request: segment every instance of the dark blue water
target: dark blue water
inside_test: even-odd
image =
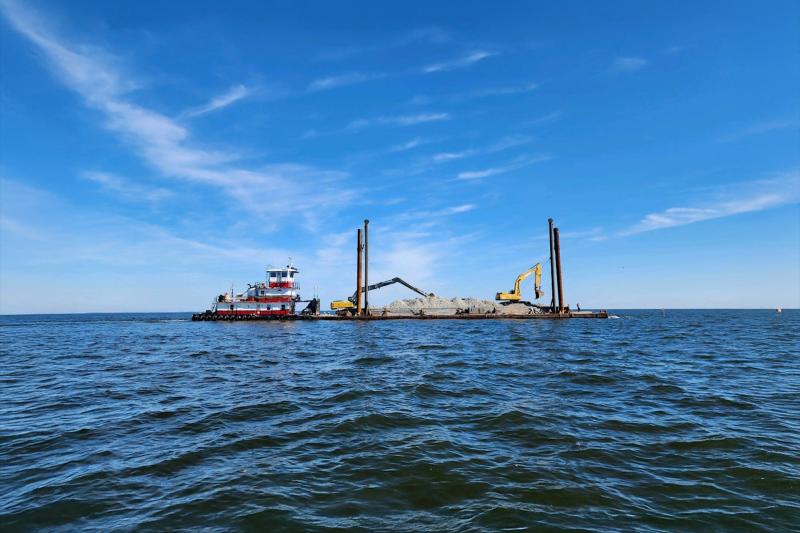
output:
[[[7,531],[321,530],[326,529],[470,531],[527,529],[633,531],[772,531],[797,529],[800,515],[800,311],[784,311],[619,311],[620,319],[557,321],[394,321],[370,323],[219,323],[186,321],[187,315],[99,315],[0,317],[0,530]]]

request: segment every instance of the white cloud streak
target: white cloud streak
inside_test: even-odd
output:
[[[227,107],[240,100],[250,95],[252,91],[244,85],[237,85],[232,87],[224,93],[214,98],[205,105],[186,111],[183,115],[187,117],[197,117]]]
[[[405,223],[409,221],[413,221],[416,227],[421,228],[438,219],[466,213],[479,207],[475,204],[470,203],[466,203],[437,209],[427,210],[410,210],[397,214],[393,220],[394,224],[390,224],[391,227],[399,223]]]
[[[462,57],[448,61],[433,64],[417,69],[393,72],[356,72],[334,75],[314,80],[307,86],[305,93],[311,93],[329,90],[341,87],[359,84],[381,79],[412,75],[424,75],[455,70],[468,67],[490,57],[498,55],[494,52],[482,51],[474,51]],[[510,94],[514,92],[523,92],[527,90],[533,90],[535,84],[531,84],[525,88],[502,88],[491,90],[483,96],[494,94]]]
[[[394,146],[389,149],[389,153],[394,153],[408,151],[420,146],[429,142],[428,140],[418,137],[415,138],[400,144]]]
[[[499,140],[488,147],[486,151],[491,153],[505,150],[533,142],[533,138],[523,135],[510,135]]]
[[[454,70],[467,67],[491,57],[497,55],[496,53],[482,50],[477,50],[459,58],[443,62],[431,64],[421,69],[421,73],[427,74]]]
[[[532,82],[523,85],[499,87],[493,87],[477,90],[464,94],[457,95],[452,97],[451,100],[455,102],[465,101],[473,99],[500,96],[504,96],[522,94],[532,92],[539,88],[539,84]]]
[[[549,123],[554,121],[560,118],[563,112],[560,111],[553,111],[537,118],[532,119],[522,122],[522,126],[536,126]]]
[[[388,74],[378,73],[349,73],[347,74],[332,76],[315,80],[310,83],[305,91],[309,93],[334,89],[340,87],[352,85],[383,78]]]
[[[91,171],[83,173],[84,178],[99,185],[105,190],[112,192],[120,196],[129,201],[143,201],[152,203],[162,201],[174,195],[169,189],[158,187],[149,187],[134,183],[120,177],[112,173]]]
[[[451,116],[447,113],[438,112],[440,113],[424,113],[420,114],[391,117],[385,117],[381,120],[383,123],[394,124],[401,126],[409,126],[429,122],[449,120]]]
[[[358,119],[351,122],[346,129],[354,130],[358,130],[377,125],[400,126],[411,126],[424,123],[448,120],[452,117],[448,113],[440,112],[434,112],[430,113],[421,113],[409,115],[389,116],[378,117],[373,119]]]
[[[459,152],[444,152],[436,154],[431,157],[432,162],[436,163],[447,162],[455,160],[461,159],[470,155],[473,153],[471,150],[467,150]]]
[[[448,215],[464,213],[475,209],[477,207],[473,204],[464,204],[444,209],[442,213],[444,215]]]
[[[743,187],[737,198],[713,201],[704,205],[689,207],[672,207],[660,212],[647,214],[638,224],[620,232],[620,236],[624,236],[662,229],[686,225],[707,220],[723,218],[745,213],[756,212],[800,202],[800,172],[793,172],[775,180],[758,181]]]
[[[613,70],[620,72],[631,72],[639,70],[647,66],[649,62],[646,59],[638,57],[617,57],[613,63]]]
[[[456,180],[469,181],[476,180],[513,171],[538,163],[550,160],[551,156],[547,154],[541,154],[535,156],[519,158],[506,165],[497,167],[490,167],[485,169],[469,171],[465,171],[458,173]]]
[[[486,169],[475,171],[463,171],[458,174],[457,179],[462,180],[472,180],[479,179],[487,177],[498,174],[504,173],[513,169],[510,167],[491,167]]]
[[[718,139],[719,142],[724,143],[736,141],[741,139],[747,137],[765,134],[773,131],[791,129],[796,129],[800,128],[800,121],[795,119],[776,119],[757,123],[733,132],[723,136]]]
[[[0,215],[0,233],[6,233],[31,241],[42,241],[46,239],[40,232],[30,227],[25,223],[6,215]]]
[[[449,42],[451,39],[450,35],[445,29],[437,27],[428,27],[412,30],[392,40],[386,41],[382,41],[378,44],[368,45],[351,45],[330,47],[317,55],[317,59],[324,61],[337,61],[350,58],[361,55],[382,52],[419,43],[442,44]]]
[[[491,154],[527,144],[533,141],[531,137],[520,135],[512,135],[503,138],[485,147],[467,149],[459,151],[450,151],[437,153],[431,156],[428,160],[429,163],[436,164],[446,163],[483,154]]]
[[[106,118],[105,127],[118,135],[135,149],[136,153],[165,176],[218,188],[235,200],[238,207],[274,221],[276,217],[301,214],[311,218],[322,207],[343,207],[352,199],[353,192],[330,184],[344,177],[343,173],[323,171],[301,165],[289,164],[250,168],[232,164],[238,155],[225,150],[215,150],[197,147],[189,141],[189,131],[170,117],[130,102],[127,95],[134,86],[98,49],[62,42],[52,35],[34,13],[12,2],[5,2],[3,6],[6,16],[14,27],[42,51],[57,76],[82,97],[87,105],[102,112]],[[271,197],[268,205],[260,200],[264,195]]]

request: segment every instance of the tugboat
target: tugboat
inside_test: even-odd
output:
[[[296,316],[296,304],[301,301],[299,291],[299,287],[295,282],[295,276],[300,271],[290,263],[286,267],[280,268],[267,267],[266,272],[266,279],[249,285],[245,293],[235,294],[231,292],[218,295],[211,304],[211,308],[203,313],[194,314],[191,320],[246,320],[270,318],[290,319]],[[308,313],[314,312],[313,306],[318,310],[318,300],[314,299],[303,312]]]

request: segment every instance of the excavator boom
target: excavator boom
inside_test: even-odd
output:
[[[362,293],[384,287],[391,284],[398,283],[419,294],[424,297],[433,296],[433,293],[426,293],[402,279],[398,277],[397,277],[387,280],[370,285],[367,287],[362,287]],[[357,299],[357,290],[353,295],[344,300],[335,301],[331,302],[331,309],[335,310],[346,309],[353,309]]]

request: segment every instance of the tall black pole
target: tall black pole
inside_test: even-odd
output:
[[[357,269],[356,292],[357,296],[356,305],[356,314],[357,316],[362,314],[362,252],[363,248],[362,231],[359,227],[357,231]]]
[[[368,264],[369,260],[368,255],[368,228],[369,220],[365,218],[364,223],[364,285],[365,289],[364,300],[364,315],[367,316],[369,315],[369,309],[368,296],[369,292],[368,271]]]
[[[554,228],[554,241],[557,277],[558,299],[558,312],[563,313],[565,309],[562,280],[562,270],[560,252],[559,228]]]
[[[552,312],[556,313],[556,281],[555,277],[554,254],[553,231],[554,227],[552,218],[548,218],[549,230],[549,238],[550,260],[551,286],[551,308]]]

